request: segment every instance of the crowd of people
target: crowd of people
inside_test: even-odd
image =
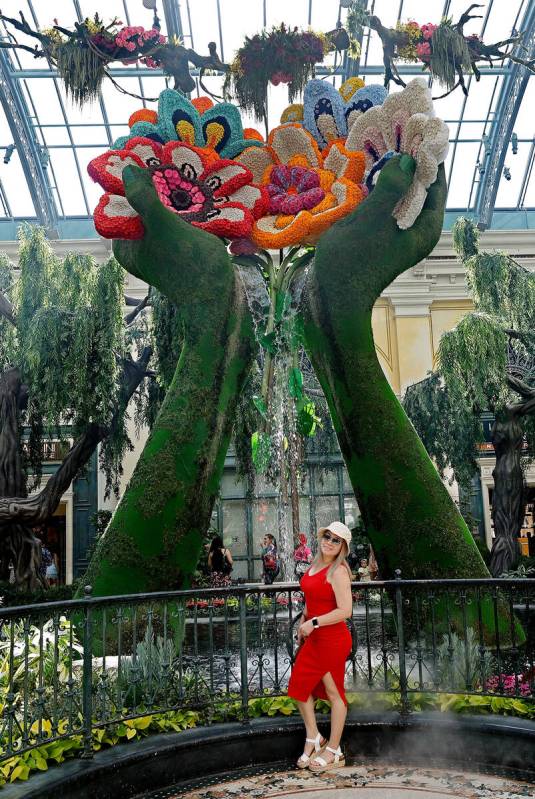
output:
[[[233,568],[233,559],[229,548],[225,546],[221,536],[215,535],[208,549],[207,563],[211,587],[224,587],[230,585]],[[260,548],[262,563],[262,577],[264,585],[271,585],[280,574],[281,566],[280,556],[275,536],[269,533],[264,535],[260,542]],[[369,546],[369,557],[361,557],[350,550],[347,560],[353,581],[369,582],[378,578],[378,568],[373,549]],[[301,532],[298,537],[298,544],[293,553],[294,575],[298,582],[307,571],[314,557],[308,542],[306,534]]]

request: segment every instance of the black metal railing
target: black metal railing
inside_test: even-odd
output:
[[[255,699],[284,696],[295,651],[295,633],[304,600],[297,584],[274,584],[95,598],[88,588],[84,599],[0,609],[0,761],[54,740],[77,738],[86,757],[92,754],[96,731],[156,714],[190,710],[200,711],[206,724],[215,719],[248,718]],[[346,667],[347,691],[393,696],[401,713],[408,713],[413,695],[457,694],[535,699],[535,580],[478,580],[404,581],[399,577],[394,581],[353,584],[354,604],[350,625],[354,646]]]

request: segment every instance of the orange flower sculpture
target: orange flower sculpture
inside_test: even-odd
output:
[[[299,124],[286,124],[271,130],[266,148],[247,148],[236,159],[251,170],[254,182],[266,188],[269,196],[269,206],[267,214],[256,220],[253,226],[251,237],[256,246],[266,249],[277,249],[287,246],[316,243],[322,233],[339,219],[350,213],[366,197],[366,190],[358,184],[363,180],[365,164],[364,154],[359,152],[348,152],[340,142],[335,142],[322,153],[312,135]]]

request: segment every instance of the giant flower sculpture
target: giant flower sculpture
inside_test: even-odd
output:
[[[364,154],[355,152],[349,153],[341,144],[335,143],[322,154],[313,136],[299,124],[291,123],[277,127],[270,133],[267,146],[263,148],[248,148],[236,159],[250,169],[256,182],[266,189],[269,196],[268,213],[257,219],[252,228],[252,240],[257,246],[267,249],[276,249],[291,245],[315,243],[323,231],[350,212],[364,199],[365,193],[360,185],[364,172]]]
[[[424,80],[415,79],[401,92],[390,95],[381,106],[373,107],[356,119],[348,134],[346,145],[348,151],[365,151],[367,173],[367,188],[371,190],[378,173],[389,158],[397,154],[409,154],[416,160],[416,169],[411,186],[393,212],[400,228],[406,229],[412,226],[422,210],[429,187],[436,181],[439,165],[445,160],[448,149],[448,127],[442,120],[434,116],[431,94]]]
[[[200,148],[177,140],[162,145],[149,138],[138,136],[125,141],[122,149],[108,151],[91,161],[87,168],[90,175],[106,191],[94,212],[94,220],[97,231],[105,238],[138,239],[144,236],[142,220],[126,199],[122,176],[125,167],[133,165],[150,171],[153,184],[163,205],[189,223],[221,237],[232,239],[250,237],[255,219],[266,211],[269,200],[266,188],[254,185],[252,172],[245,166],[230,159],[222,159],[213,148]]]

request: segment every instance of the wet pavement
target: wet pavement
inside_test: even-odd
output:
[[[211,784],[189,789],[168,788],[145,796],[151,799],[246,799],[259,799],[275,797],[282,799],[298,794],[300,799],[443,799],[447,797],[459,797],[466,799],[515,799],[535,796],[535,785],[506,777],[450,769],[416,768],[397,766],[355,764],[319,775],[306,770],[276,770],[264,769],[239,778],[230,776],[224,781],[213,780]]]

